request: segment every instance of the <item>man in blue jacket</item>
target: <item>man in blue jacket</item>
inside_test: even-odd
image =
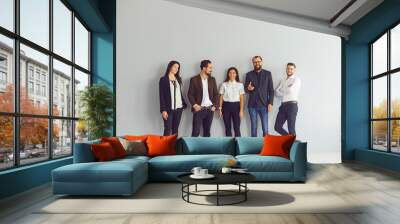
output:
[[[263,137],[268,133],[268,112],[271,112],[273,104],[274,94],[273,82],[271,72],[266,70],[262,69],[262,56],[254,56],[252,59],[254,69],[246,74],[245,85],[245,92],[249,95],[248,100],[248,108],[250,116],[251,122],[251,137],[257,137],[257,126],[258,122],[257,115],[259,115],[262,123]]]

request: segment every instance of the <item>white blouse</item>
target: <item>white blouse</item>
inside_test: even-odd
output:
[[[244,94],[245,93],[243,84],[239,82],[233,81],[229,81],[222,83],[219,93],[222,95],[223,95],[223,100],[227,102],[240,102],[240,96]]]
[[[176,87],[175,89],[176,91],[174,95],[174,86],[173,81],[169,80],[170,85],[171,99],[171,108],[172,110],[182,108],[183,106],[181,92],[181,88],[179,82],[176,80],[175,79]],[[174,102],[176,103],[175,108],[174,107]],[[175,94],[175,99],[174,97]]]

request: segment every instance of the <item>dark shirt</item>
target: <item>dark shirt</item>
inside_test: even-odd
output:
[[[272,77],[271,72],[263,69],[258,73],[253,70],[247,73],[246,76],[245,87],[245,91],[249,94],[248,103],[248,107],[251,107],[266,106],[269,104],[273,104],[274,93]],[[251,82],[254,87],[254,91],[249,91],[247,88],[250,82]]]
[[[256,97],[255,102],[255,106],[260,107],[264,106],[264,104],[261,99],[260,95],[258,93],[258,97]],[[260,72],[255,72],[255,75],[256,73],[258,83],[260,83],[261,78],[262,74],[261,70]]]

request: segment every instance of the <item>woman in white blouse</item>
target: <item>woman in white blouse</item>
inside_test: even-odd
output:
[[[238,70],[234,67],[228,68],[226,80],[221,86],[220,91],[219,112],[224,121],[225,129],[226,136],[232,136],[232,122],[235,135],[235,137],[241,136],[240,129],[240,121],[243,116],[244,112],[244,88],[243,84],[239,81],[239,77]]]

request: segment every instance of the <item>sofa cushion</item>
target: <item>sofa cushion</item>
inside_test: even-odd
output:
[[[164,156],[154,157],[149,160],[149,170],[153,172],[156,171],[160,171],[167,172],[171,171],[178,172],[190,172],[193,167],[202,167],[214,172],[218,171],[226,164],[229,159],[236,159],[230,155],[225,155],[207,154],[205,155],[184,155]]]
[[[260,153],[260,155],[265,156],[278,156],[283,157],[287,159],[290,159],[289,155],[290,153],[290,149],[296,137],[295,135],[287,135],[281,136],[268,135],[264,136],[264,144],[262,149]]]
[[[247,168],[249,172],[292,172],[293,170],[293,165],[292,161],[289,160],[282,157],[274,156],[270,156],[250,155],[239,155],[235,157],[238,161],[241,168]]]
[[[235,145],[234,138],[228,137],[181,137],[181,147],[177,147],[182,151],[177,154],[193,155],[204,154],[219,154],[234,155],[235,151]]]
[[[53,181],[62,182],[131,182],[133,177],[134,173],[147,176],[147,164],[145,160],[137,159],[120,159],[122,160],[117,160],[105,162],[100,162],[80,163],[72,164],[57,168],[52,173],[53,177]]]
[[[121,158],[126,156],[127,154],[123,146],[117,137],[104,137],[102,138],[101,139],[102,143],[104,142],[108,142],[112,147],[114,151],[117,158]]]
[[[118,158],[115,151],[112,146],[109,142],[104,142],[97,144],[93,144],[91,145],[91,149],[96,159],[96,161],[100,161],[101,162],[113,160]]]
[[[149,136],[146,141],[148,149],[148,156],[154,157],[156,156],[171,155],[175,155],[176,153],[176,145],[177,135],[173,135],[169,136]]]
[[[259,154],[263,146],[264,142],[262,137],[237,137],[236,140],[236,155],[253,154]]]
[[[125,150],[127,155],[139,155],[143,156],[147,155],[147,150],[146,145],[143,141],[139,140],[133,140],[133,141],[122,138],[119,138],[119,139]]]

